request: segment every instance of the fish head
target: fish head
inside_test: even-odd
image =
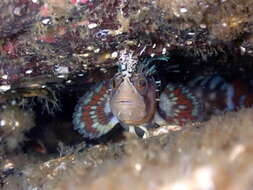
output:
[[[112,80],[112,85],[110,99],[110,104],[112,112],[119,120],[125,124],[132,125],[136,125],[146,123],[153,117],[156,107],[156,87],[154,79],[146,76],[142,73],[137,72],[132,74],[131,76],[123,76],[120,74],[116,75]]]

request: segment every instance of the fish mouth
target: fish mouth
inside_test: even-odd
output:
[[[115,103],[120,104],[133,105],[134,103],[135,102],[124,100],[120,100],[122,101],[118,101]]]
[[[123,107],[133,108],[137,107],[142,108],[143,106],[144,105],[139,103],[139,102],[124,100],[120,101],[116,101],[116,103],[115,101],[116,105],[119,105]]]

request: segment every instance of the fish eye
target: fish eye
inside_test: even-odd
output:
[[[147,80],[145,78],[141,78],[136,81],[136,85],[135,85],[139,91],[144,92],[147,88],[147,84],[148,86]]]
[[[145,88],[147,84],[147,83],[146,79],[140,79],[138,82],[139,87]]]

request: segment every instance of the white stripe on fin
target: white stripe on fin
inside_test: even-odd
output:
[[[215,76],[211,79],[210,88],[209,86],[210,90],[214,90],[217,86],[223,82],[224,82],[223,78],[219,76]]]
[[[187,86],[191,87],[195,87],[199,81],[201,81],[206,77],[202,76],[200,76],[190,81]]]
[[[212,80],[212,77],[205,77],[200,84],[200,86],[206,86],[207,83],[211,80]]]
[[[226,93],[226,99],[227,109],[228,111],[233,110],[234,110],[235,106],[233,100],[233,98],[235,94],[234,87],[231,85],[226,86],[228,87]]]

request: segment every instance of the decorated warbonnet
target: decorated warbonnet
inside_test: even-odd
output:
[[[158,94],[158,85],[152,76],[155,71],[155,66],[150,64],[157,60],[168,60],[168,57],[162,57],[146,59],[142,62],[139,63],[132,52],[128,53],[123,50],[117,63],[119,67],[119,71],[115,75],[110,81],[104,81],[94,86],[93,90],[89,91],[81,98],[76,106],[73,119],[74,128],[80,132],[83,136],[91,139],[99,137],[107,133],[118,123],[131,132],[136,134],[136,128],[144,133],[143,138],[148,137],[148,128],[154,126],[154,124],[162,125],[173,124],[183,125],[188,121],[196,121],[200,120],[202,111],[202,106],[196,97],[192,95],[188,89],[182,86],[177,86],[170,84],[167,85],[162,93]]]
[[[239,80],[232,80],[229,82],[220,76],[216,75],[208,76],[199,76],[188,82],[185,86],[172,83],[167,84],[163,90],[159,93],[159,81],[155,81],[153,77],[156,71],[154,61],[168,61],[168,57],[160,57],[148,58],[141,62],[138,62],[136,56],[131,52],[122,51],[117,62],[119,70],[111,80],[102,82],[98,84],[81,98],[77,104],[73,118],[74,127],[85,137],[91,138],[97,138],[107,133],[118,123],[133,133],[143,133],[143,137],[148,137],[148,129],[156,124],[160,126],[174,124],[182,126],[189,121],[201,121],[208,118],[211,114],[219,114],[225,111],[232,111],[244,107],[251,107],[253,104],[253,92],[252,83]]]

